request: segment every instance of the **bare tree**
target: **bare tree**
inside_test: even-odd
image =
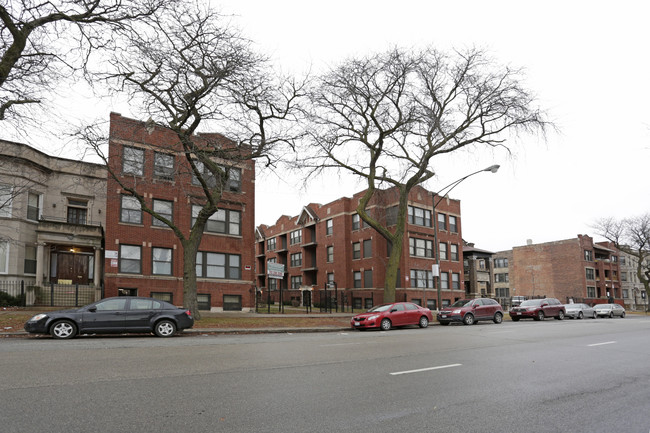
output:
[[[644,286],[647,295],[650,295],[650,212],[640,216],[621,219],[620,220],[610,217],[597,220],[594,226],[597,233],[613,243],[621,251],[635,258],[636,260],[636,270],[637,276]]]
[[[0,4],[0,120],[19,120],[29,115],[31,107],[40,104],[61,78],[82,70],[87,66],[91,54],[96,50],[110,49],[116,33],[129,28],[132,23],[150,15],[177,1],[175,0],[58,0],[50,1],[17,0]]]
[[[486,146],[506,148],[508,133],[520,131],[531,132],[544,131],[548,124],[542,112],[534,107],[534,97],[523,87],[521,71],[498,65],[483,52],[475,49],[447,54],[429,48],[420,52],[394,49],[387,52],[347,61],[322,76],[311,93],[310,147],[303,152],[309,155],[300,162],[311,169],[310,177],[330,168],[341,169],[360,177],[368,186],[356,209],[361,218],[381,234],[392,246],[386,270],[384,301],[394,301],[399,261],[402,253],[409,192],[434,176],[431,167],[435,157],[467,148]],[[367,212],[368,204],[379,188],[396,188],[399,192],[397,225],[389,228]]]
[[[225,24],[217,13],[207,8],[189,6],[178,8],[170,13],[151,17],[146,27],[137,30],[109,61],[113,71],[103,76],[119,91],[127,91],[134,106],[143,106],[143,115],[149,117],[148,123],[160,126],[172,131],[177,140],[170,147],[185,160],[183,166],[199,182],[202,190],[201,208],[189,233],[153,209],[144,198],[142,184],[124,181],[101,150],[108,138],[95,128],[86,129],[81,134],[98,152],[109,168],[110,176],[120,184],[121,188],[137,198],[143,210],[171,228],[183,247],[183,269],[184,305],[199,317],[196,290],[196,255],[208,218],[218,210],[233,167],[239,163],[262,157],[268,165],[274,164],[277,153],[294,146],[297,102],[301,95],[303,84],[280,77],[272,71],[267,60],[253,51],[248,41],[235,29]],[[196,134],[207,129],[224,134]]]

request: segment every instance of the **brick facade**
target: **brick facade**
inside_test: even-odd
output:
[[[116,180],[109,176],[107,184],[105,286],[106,297],[121,294],[136,294],[140,296],[153,296],[169,300],[178,305],[183,303],[183,278],[182,245],[172,230],[142,211],[140,221],[135,213],[134,220],[129,221],[129,209],[122,210],[124,192]],[[183,155],[178,154],[177,136],[171,131],[111,113],[109,152],[109,165],[114,173],[144,196],[150,206],[155,201],[171,208],[171,218],[185,236],[189,235],[192,222],[192,204],[203,204],[204,194],[198,186],[193,185],[189,166]],[[196,277],[200,308],[220,311],[224,309],[249,309],[254,306],[254,192],[255,169],[252,160],[236,164],[241,174],[239,191],[225,191],[218,207],[229,215],[239,215],[239,228],[232,235],[205,230],[199,248],[199,253],[217,254],[227,260],[230,267],[225,278]],[[124,151],[126,147],[144,155],[143,174],[123,174]],[[154,174],[154,158],[162,154],[173,156],[173,172]],[[131,254],[140,252],[139,264],[137,258],[129,262]],[[154,271],[154,261],[157,269],[164,269],[163,273]],[[168,260],[167,252],[171,252],[171,264]],[[209,134],[210,138],[221,137],[216,134]],[[225,223],[226,231],[230,225]]]
[[[317,292],[324,289],[328,281],[335,281],[338,292],[345,294],[344,304],[366,309],[370,304],[382,303],[388,252],[388,242],[377,232],[363,223],[357,215],[356,208],[363,191],[350,198],[344,197],[324,205],[312,203],[304,207],[301,214],[293,217],[281,216],[273,226],[262,225],[257,228],[257,286],[262,292],[265,300],[270,287],[273,300],[278,301],[280,288],[288,291],[287,297],[303,304],[305,291]],[[397,301],[408,300],[426,304],[431,308],[437,308],[437,293],[433,286],[431,271],[436,249],[431,215],[433,208],[432,193],[418,186],[409,195],[409,205],[414,209],[411,222],[407,223],[402,255],[400,262],[396,296]],[[441,269],[447,276],[449,288],[441,291],[444,305],[464,296],[460,201],[444,198],[436,207],[436,219],[440,214],[445,227],[439,227],[438,242],[445,249],[446,259],[441,260]],[[390,189],[379,191],[368,208],[371,214],[389,227],[398,201],[397,190]],[[284,278],[274,283],[267,276],[266,263],[269,259],[286,265]],[[410,246],[417,254],[411,254]],[[315,303],[319,299],[313,296]]]
[[[572,299],[576,302],[594,304],[606,302],[610,296],[618,303],[622,303],[622,298],[618,254],[611,244],[606,242],[593,243],[593,238],[586,235],[578,235],[577,238],[545,243],[515,247],[510,251],[499,252],[494,256],[495,264],[497,260],[507,259],[508,263],[506,269],[509,279],[508,283],[495,283],[495,287],[509,289],[509,296],[542,297],[554,297],[565,303]],[[495,274],[504,271],[495,267]]]

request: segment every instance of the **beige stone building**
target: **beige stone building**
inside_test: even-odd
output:
[[[73,284],[97,289],[101,285],[103,269],[103,247],[105,219],[106,187],[107,171],[102,165],[50,156],[25,144],[0,140],[0,289],[16,282],[27,282],[29,287],[39,287],[44,294],[46,286],[53,284]]]

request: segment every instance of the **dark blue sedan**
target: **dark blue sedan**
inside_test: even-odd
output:
[[[104,299],[77,309],[56,311],[38,314],[25,323],[24,329],[29,333],[42,334],[49,334],[56,339],[70,339],[80,334],[131,333],[153,333],[160,337],[170,337],[178,331],[190,328],[194,325],[194,319],[189,310],[177,307],[169,303],[151,298],[137,297],[114,297]]]

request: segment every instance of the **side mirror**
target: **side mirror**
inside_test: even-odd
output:
[[[547,303],[542,303],[542,305],[540,306],[544,307],[550,305]]]
[[[91,312],[95,312],[97,311],[97,307],[95,306],[93,306],[89,308],[88,311]]]
[[[397,311],[397,309],[391,309],[390,312],[392,313]]]

